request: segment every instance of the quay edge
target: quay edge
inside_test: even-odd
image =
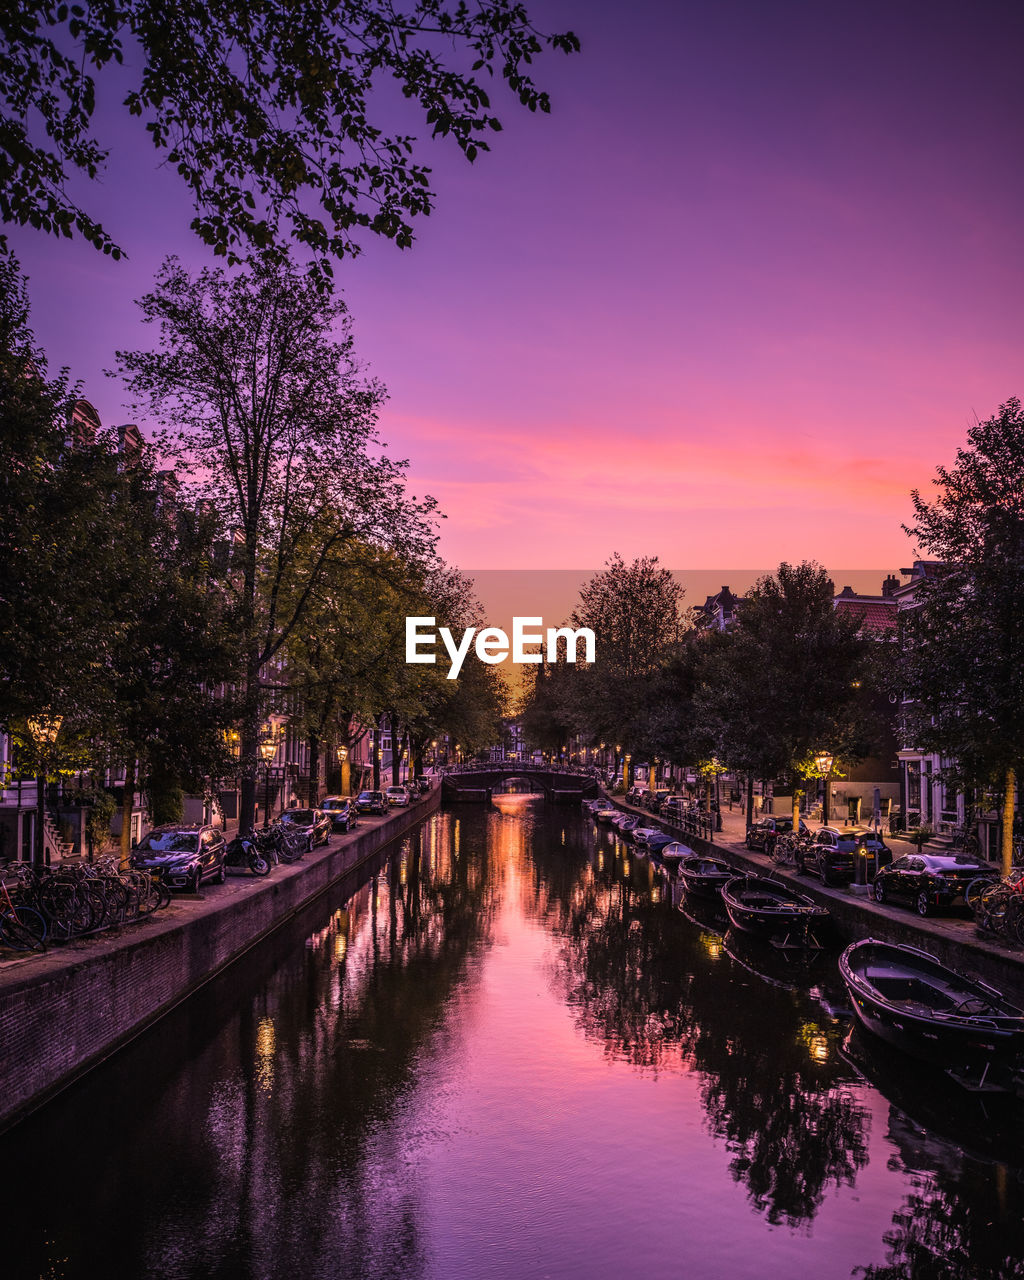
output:
[[[178,900],[179,910],[155,916],[115,937],[100,937],[54,949],[45,955],[28,957],[0,970],[0,1043],[4,1051],[0,1072],[0,1133],[9,1129],[109,1057],[291,919],[339,880],[431,815],[440,806],[441,790],[436,785],[427,795],[390,814],[384,820],[290,865],[283,865],[265,880],[244,879],[244,892],[201,900]]]

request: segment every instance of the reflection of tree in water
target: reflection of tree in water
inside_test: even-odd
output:
[[[855,1269],[854,1275],[865,1280],[1021,1280],[1024,1275],[1024,1194],[1020,1170],[964,1156],[956,1146],[932,1134],[922,1134],[893,1107],[889,1135],[901,1150],[899,1163],[913,1171],[926,1161],[930,1171],[912,1173],[913,1188],[893,1215],[891,1229],[884,1235],[888,1262]]]
[[[585,847],[534,852],[543,893],[536,893],[553,932],[561,938],[558,974],[582,1032],[602,1043],[606,1053],[628,1061],[640,1070],[695,1069],[703,1076],[702,1099],[711,1131],[727,1143],[733,1177],[746,1185],[751,1202],[771,1223],[806,1224],[813,1219],[829,1186],[851,1185],[867,1161],[868,1114],[855,1098],[850,1074],[836,1053],[843,1029],[817,1009],[805,992],[767,984],[732,962],[723,952],[721,938],[690,925],[667,901],[652,902],[648,863],[607,853],[601,870],[588,860]]]
[[[173,1067],[168,1070],[139,1043],[113,1064],[117,1098],[99,1071],[88,1090],[104,1109],[83,1115],[79,1104],[55,1105],[26,1140],[37,1149],[61,1149],[61,1177],[76,1190],[72,1198],[39,1197],[32,1189],[9,1191],[5,1254],[10,1274],[42,1274],[53,1257],[67,1258],[54,1275],[173,1275],[183,1277],[417,1277],[427,1268],[421,1237],[422,1191],[415,1151],[430,1118],[414,1112],[417,1089],[421,1061],[452,1050],[438,1039],[446,1005],[466,979],[467,963],[488,939],[496,906],[481,829],[453,856],[448,839],[452,820],[443,816],[397,848],[383,872],[347,900],[325,901],[318,928],[276,958],[269,977],[252,986],[244,969],[261,973],[256,952],[236,969],[237,978],[196,996],[179,1018]],[[214,995],[220,1008],[208,1037],[188,1043]],[[115,1229],[108,1224],[115,1206],[127,1206]],[[84,1139],[69,1149],[67,1131]]]

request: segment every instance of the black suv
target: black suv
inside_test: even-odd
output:
[[[793,825],[791,817],[780,817],[768,816],[755,822],[747,829],[746,838],[746,845],[748,849],[754,849],[765,850],[770,835],[777,837],[791,832]],[[802,836],[810,836],[809,830],[801,817],[800,824],[800,832]]]
[[[227,843],[221,831],[209,825],[186,826],[179,824],[168,824],[151,830],[132,852],[131,866],[158,875],[166,886],[197,893],[203,881],[211,879],[222,884],[226,877],[224,858]]]
[[[820,877],[824,885],[833,885],[854,879],[856,862],[861,846],[866,849],[866,878],[870,880],[880,867],[887,865],[892,859],[891,851],[877,834],[871,831],[824,827],[813,836],[813,846],[796,854],[796,869],[798,873],[812,873]]]
[[[897,859],[876,875],[873,888],[875,900],[882,904],[892,899],[901,899],[915,906],[918,914],[925,917],[933,914],[936,909],[947,908],[964,897],[971,883],[980,877],[993,878],[993,867],[969,854],[932,855],[906,855]]]

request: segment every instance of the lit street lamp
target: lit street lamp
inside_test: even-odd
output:
[[[61,715],[51,716],[45,713],[27,720],[28,729],[36,743],[39,758],[36,779],[36,828],[34,835],[33,864],[36,870],[41,870],[45,864],[45,847],[44,832],[45,810],[45,791],[47,767],[50,750],[56,741],[63,719]]]
[[[270,798],[270,780],[271,764],[277,752],[277,742],[275,737],[262,737],[259,746],[259,752],[264,763],[265,773],[265,804],[263,824],[265,830],[269,824]]]
[[[830,775],[834,760],[834,756],[826,751],[821,751],[815,754],[815,766],[818,773],[824,780],[823,803],[822,809],[823,825],[828,825],[830,818],[830,794],[831,784]]]
[[[349,795],[350,791],[350,782],[349,773],[350,767],[348,761],[349,750],[345,745],[339,745],[336,750],[337,757],[341,768],[341,791],[342,795]]]

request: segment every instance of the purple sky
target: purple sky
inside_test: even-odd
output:
[[[701,568],[812,557],[828,564],[908,564],[908,489],[928,485],[937,463],[950,461],[969,421],[1023,390],[1024,202],[1024,7],[1018,4],[683,3],[535,0],[530,9],[546,28],[574,27],[585,45],[581,56],[543,58],[535,72],[555,101],[551,117],[531,117],[508,104],[494,151],[471,168],[442,146],[432,148],[439,200],[409,253],[378,243],[337,273],[355,319],[358,350],[392,395],[380,425],[394,453],[409,457],[414,490],[434,492],[449,515],[442,532],[445,555],[466,569],[599,566],[613,550]],[[118,384],[100,377],[116,349],[149,341],[132,307],[168,251],[198,266],[211,258],[188,234],[189,205],[174,175],[158,169],[136,122],[123,118],[112,131],[112,166],[89,199],[132,260],[116,265],[87,248],[18,231],[10,237],[31,280],[36,332],[54,365],[69,364],[106,422],[125,420]]]

